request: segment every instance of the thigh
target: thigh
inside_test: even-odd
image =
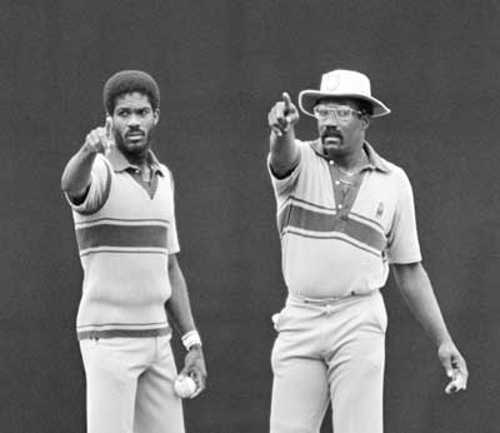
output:
[[[288,334],[285,339],[279,336],[273,349],[272,358],[273,374],[274,374],[271,406],[270,429],[271,433],[312,433],[318,431],[328,405],[328,386],[326,365],[322,359],[300,355],[308,352],[306,346],[303,353],[297,344],[290,343],[289,339],[294,337]]]
[[[169,337],[156,337],[156,353],[153,361],[147,370],[139,377],[138,384],[135,414],[134,433],[184,433],[184,423],[182,405],[182,400],[174,393],[174,383],[177,373]]]
[[[82,340],[80,344],[81,352],[85,370],[87,394],[87,433],[132,433],[137,380],[140,371],[136,365],[143,363],[140,359],[143,355],[141,348],[131,339],[120,338],[89,340]]]
[[[332,406],[334,431],[341,433],[381,433],[383,429],[383,388],[385,357],[385,308],[382,300],[375,297],[367,300],[352,321],[352,328],[349,337],[338,343],[338,349],[329,361],[329,377]]]

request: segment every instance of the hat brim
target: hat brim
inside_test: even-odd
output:
[[[323,92],[315,90],[305,90],[300,92],[299,97],[299,107],[304,113],[314,118],[313,109],[316,104],[317,104],[318,100],[330,97],[331,98],[351,98],[365,101],[370,103],[373,108],[373,113],[372,117],[381,117],[390,113],[391,111],[387,106],[377,99],[375,98],[357,94],[347,93],[337,93]]]

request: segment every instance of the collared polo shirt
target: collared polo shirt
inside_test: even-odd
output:
[[[118,336],[130,336],[143,337],[164,335],[170,332],[164,305],[171,295],[168,268],[168,255],[179,252],[179,246],[175,220],[173,180],[169,169],[158,161],[151,151],[149,155],[149,163],[152,169],[152,182],[144,182],[136,166],[132,164],[115,148],[108,156],[98,155],[93,165],[89,190],[83,203],[77,205],[68,200],[72,208],[78,247],[84,275],[82,294],[77,317],[77,333],[79,338],[102,338]]]
[[[304,142],[297,140],[300,151],[299,163],[285,179],[277,179],[269,168],[277,204],[277,223],[281,241],[283,275],[289,291],[296,295],[312,298],[326,298],[347,296],[353,294],[366,294],[383,287],[388,279],[389,263],[413,263],[421,260],[411,184],[403,169],[379,156],[366,141],[363,146],[369,161],[358,177],[358,182],[345,198],[340,191],[339,180],[334,171],[333,162],[319,153],[319,142]]]

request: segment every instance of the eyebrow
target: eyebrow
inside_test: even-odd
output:
[[[121,106],[119,105],[114,109],[119,110],[127,110],[134,111],[149,110],[153,111],[152,107],[145,105],[146,106],[132,107],[125,105]]]

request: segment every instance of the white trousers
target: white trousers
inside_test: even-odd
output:
[[[86,339],[79,342],[86,376],[87,392],[87,433],[184,433],[184,424],[181,400],[175,395],[173,386],[177,372],[170,344],[170,336],[147,338],[116,338]]]
[[[387,324],[387,316],[382,295],[378,291],[371,295],[350,297],[338,300],[320,302],[289,296],[286,306],[274,319],[278,335],[272,353],[272,366],[274,375],[270,423],[270,433],[318,433],[330,400],[332,405],[334,433],[383,433],[383,380],[385,360],[385,335]]]

